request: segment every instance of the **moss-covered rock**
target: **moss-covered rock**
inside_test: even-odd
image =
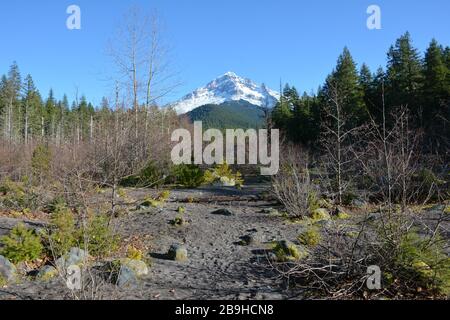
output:
[[[48,281],[58,275],[58,271],[55,267],[48,265],[44,265],[39,271],[36,277],[39,280],[44,281]]]
[[[283,241],[278,241],[273,243],[273,253],[276,255],[278,262],[296,261],[304,258],[308,256],[308,252],[305,248],[298,246],[291,242],[286,240],[281,240]]]
[[[170,248],[167,255],[169,259],[182,262],[187,260],[188,258],[188,253],[186,247],[182,245],[177,244],[173,244]]]
[[[311,212],[311,219],[317,222],[319,221],[330,220],[331,218],[331,217],[327,210],[323,208],[319,208],[317,209],[316,209]]]

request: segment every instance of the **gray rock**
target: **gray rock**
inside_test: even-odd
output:
[[[76,265],[78,266],[83,264],[89,257],[88,253],[80,248],[74,247],[69,250],[70,251],[63,256],[59,258],[55,261],[55,266],[56,264],[57,268],[65,270],[68,267],[72,265]]]
[[[352,206],[358,208],[363,208],[367,206],[367,202],[363,200],[359,199],[353,199],[351,203]]]
[[[121,260],[121,266],[124,267],[124,266],[131,270],[135,274],[137,278],[147,275],[150,272],[146,263],[140,260],[126,258]]]
[[[263,242],[261,233],[255,232],[254,233],[242,236],[241,238],[240,236],[241,241],[240,242],[241,245],[256,245],[261,243],[262,242]]]
[[[171,246],[168,252],[168,256],[171,260],[178,261],[185,261],[188,259],[188,255],[186,247],[182,245],[176,244],[175,244]]]
[[[17,271],[15,266],[7,259],[3,256],[0,255],[0,283],[3,281],[7,283],[14,282],[17,276]]]
[[[44,266],[38,271],[37,278],[38,279],[45,281],[49,280],[54,277],[57,276],[58,272],[56,268],[52,266],[48,265]]]
[[[231,210],[227,209],[219,209],[214,211],[213,210],[212,214],[217,215],[229,216],[233,216],[234,214]]]
[[[262,210],[262,214],[263,213],[271,215],[278,216],[280,215],[280,213],[277,209],[271,208],[266,208]]]
[[[136,286],[139,282],[135,272],[129,267],[124,265],[122,265],[119,272],[117,279],[117,286],[122,287],[132,287]]]

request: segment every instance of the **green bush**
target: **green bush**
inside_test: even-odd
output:
[[[415,231],[411,231],[404,235],[400,242],[394,263],[394,267],[397,271],[397,276],[407,281],[413,282],[416,287],[420,287],[437,291],[438,293],[448,295],[450,294],[450,259],[444,250],[445,242],[441,240],[439,236],[432,241],[428,238],[421,238]]]
[[[48,240],[50,249],[52,253],[57,257],[61,256],[67,252],[73,247],[77,245],[77,241],[79,237],[79,232],[76,226],[75,218],[73,212],[68,208],[63,205],[57,205],[50,217],[51,228]]]
[[[207,170],[204,175],[204,183],[208,184],[212,184],[218,182],[230,184],[234,184],[238,188],[242,187],[244,181],[240,172],[238,170],[235,174],[226,162],[222,164],[217,166],[213,169]]]
[[[316,192],[312,191],[310,191],[307,198],[308,206],[309,211],[312,212],[316,210],[317,209],[321,208],[321,201],[318,199],[317,194]]]
[[[40,238],[33,230],[29,230],[25,225],[21,223],[14,227],[10,234],[11,235],[1,237],[0,242],[3,246],[1,250],[0,249],[0,254],[4,256],[14,263],[17,263],[27,261],[32,261],[37,259],[41,257],[43,250],[43,246]]]
[[[173,172],[174,182],[184,187],[190,188],[194,188],[198,187],[204,183],[204,174],[202,170],[196,165],[190,165],[182,164],[174,167]]]
[[[104,214],[96,214],[89,217],[86,229],[85,234],[81,234],[80,239],[80,243],[84,243],[86,239],[89,254],[98,257],[102,257],[107,256],[118,249],[119,243],[119,236],[114,233],[110,226],[108,217]]]
[[[154,161],[150,161],[139,173],[140,174],[130,176],[122,180],[121,183],[122,186],[131,187],[155,187],[163,185],[166,181],[166,177],[167,175],[164,169],[168,166],[162,165],[157,165]]]
[[[34,178],[39,180],[41,182],[46,179],[49,175],[51,166],[52,154],[50,148],[45,144],[40,144],[34,149],[31,161],[31,165]]]
[[[307,252],[298,248],[296,245],[288,241],[278,241],[274,243],[273,242],[273,247],[272,249],[277,258],[278,262],[294,261],[299,260],[307,256]]]
[[[321,241],[321,235],[319,229],[315,226],[310,226],[303,232],[298,236],[298,239],[301,244],[309,246],[314,246],[318,245]]]

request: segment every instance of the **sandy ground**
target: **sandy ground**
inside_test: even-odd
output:
[[[287,223],[285,219],[267,213],[263,210],[274,205],[264,200],[255,200],[266,189],[266,185],[248,185],[240,191],[233,188],[208,188],[196,190],[183,190],[173,191],[170,200],[163,208],[147,213],[133,213],[119,219],[120,233],[125,237],[138,235],[149,239],[151,266],[149,275],[135,288],[123,288],[105,287],[96,294],[96,298],[133,299],[284,299],[293,297],[299,294],[284,290],[281,280],[266,267],[267,258],[264,250],[267,246],[266,241],[287,239],[294,241],[300,230],[300,226]],[[54,299],[71,298],[70,293],[59,278],[46,283],[29,279],[8,288],[0,289],[0,299]],[[184,244],[188,251],[189,260],[185,262],[177,262],[166,259],[164,255],[174,243]],[[233,196],[237,201],[224,201],[208,203],[183,203],[177,202],[188,197],[199,198],[213,198],[217,196]],[[182,204],[186,209],[185,218],[189,223],[184,226],[172,226],[169,222],[179,214],[175,211]],[[8,233],[17,220],[2,218],[0,222],[0,234]],[[260,243],[245,246],[239,245],[240,237],[252,234]],[[136,199],[145,197],[149,190],[128,191],[128,195]],[[234,214],[230,216],[212,214],[215,209],[230,209]],[[41,225],[32,223],[36,228]]]

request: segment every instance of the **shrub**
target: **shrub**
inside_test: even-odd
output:
[[[288,217],[296,219],[308,216],[321,206],[317,197],[316,189],[311,181],[310,172],[306,160],[299,154],[299,158],[292,156],[292,159],[285,159],[280,168],[278,174],[272,177],[272,192],[276,199],[285,207]]]
[[[0,185],[1,201],[3,206],[9,209],[16,209],[20,210],[22,208],[27,204],[27,194],[23,183],[19,182],[14,182],[7,178],[3,182],[1,186]]]
[[[320,232],[318,228],[314,226],[310,226],[303,232],[298,236],[298,239],[301,244],[309,246],[314,246],[318,245],[321,241],[321,236]]]
[[[212,184],[217,182],[221,182],[225,185],[235,186],[241,188],[244,182],[241,174],[238,170],[235,174],[233,172],[227,163],[223,164],[218,165],[213,169],[207,170],[204,175],[204,183],[208,184]]]
[[[121,183],[122,186],[135,187],[149,187],[160,186],[164,184],[167,176],[164,170],[165,166],[156,164],[154,161],[150,161],[139,173],[140,174],[130,176],[122,180]]]
[[[282,262],[287,261],[294,261],[299,260],[305,257],[307,254],[305,251],[301,251],[296,245],[290,242],[286,241],[278,241],[273,244],[273,252],[274,252],[276,256],[278,261]]]
[[[72,211],[68,208],[63,205],[59,205],[55,207],[54,211],[51,215],[50,219],[51,227],[50,233],[48,237],[49,246],[52,253],[56,257],[60,256],[66,253],[71,248],[75,246],[79,237],[79,233],[76,227],[76,223],[74,215]]]
[[[414,282],[416,287],[420,287],[434,290],[441,294],[450,295],[450,259],[445,252],[444,247],[444,243],[439,236],[433,241],[430,239],[422,238],[414,231],[409,231],[401,240],[394,262],[394,268],[398,269],[397,276],[406,281],[410,281]]]
[[[170,222],[171,225],[176,226],[182,226],[186,224],[186,222],[183,215],[181,214],[180,214],[172,220]]]
[[[50,148],[45,144],[39,144],[35,149],[32,156],[31,163],[32,168],[33,176],[41,182],[47,178],[48,178],[50,171],[52,155]]]
[[[41,257],[43,250],[43,246],[40,238],[33,230],[29,230],[25,225],[21,223],[14,227],[10,234],[11,235],[0,237],[0,242],[3,246],[0,252],[0,254],[4,256],[10,260],[14,263],[17,263],[27,261],[32,261],[37,259]]]
[[[87,242],[86,245],[87,245],[89,254],[99,257],[103,257],[108,255],[117,250],[119,245],[119,237],[115,235],[109,224],[109,218],[104,214],[94,214],[89,217],[85,233],[81,235],[81,243],[84,243],[86,238]]]
[[[158,197],[157,200],[161,202],[167,202],[165,201],[169,200],[171,193],[169,190],[165,190],[161,192]]]
[[[204,176],[204,172],[196,165],[192,165],[180,164],[182,165],[175,166],[173,170],[173,175],[175,183],[187,188],[195,188],[200,186],[205,182]]]
[[[134,260],[142,260],[143,258],[143,253],[142,251],[138,249],[133,246],[129,246],[127,249],[127,258]]]

